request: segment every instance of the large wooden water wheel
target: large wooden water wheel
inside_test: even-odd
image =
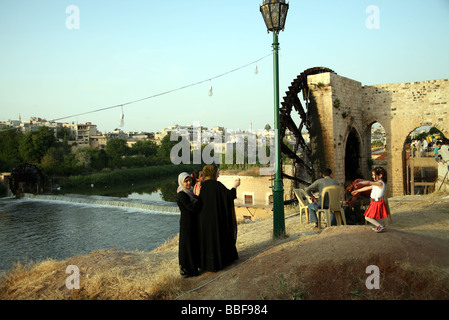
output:
[[[303,131],[306,130],[311,138],[311,112],[310,103],[311,101],[310,92],[307,81],[307,76],[323,73],[334,72],[333,70],[322,67],[315,67],[306,70],[299,75],[293,81],[289,87],[285,97],[281,103],[280,114],[280,130],[281,152],[293,160],[293,175],[288,175],[283,172],[283,177],[294,180],[298,184],[302,184],[309,185],[314,178],[311,156],[312,154],[312,146],[306,142],[303,136]],[[285,138],[287,129],[292,132],[296,140],[292,148],[286,145],[283,140]],[[296,112],[299,116],[299,124],[296,124],[292,116],[292,111]],[[299,97],[301,93],[306,106],[304,107]]]

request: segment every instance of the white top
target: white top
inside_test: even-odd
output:
[[[448,145],[445,144],[441,146],[440,151],[441,156],[444,161],[449,161],[449,145]]]
[[[383,181],[379,181],[382,183],[383,187],[381,188],[375,185],[372,186],[372,190],[370,196],[372,199],[376,199],[376,200],[381,198],[384,196],[385,188],[385,184]]]

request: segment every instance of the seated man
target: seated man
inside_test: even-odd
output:
[[[312,201],[308,206],[309,211],[310,221],[315,223],[314,230],[318,229],[318,221],[316,211],[321,208],[321,197],[318,199],[312,194],[318,192],[321,196],[323,188],[328,186],[335,185],[339,185],[339,182],[331,178],[332,170],[328,168],[323,171],[323,178],[319,179],[314,182],[308,187],[304,190],[310,197]],[[326,200],[323,204],[323,208],[328,208],[328,204]],[[334,214],[332,217],[332,225],[336,225]]]

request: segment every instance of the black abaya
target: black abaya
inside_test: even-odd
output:
[[[236,197],[236,188],[229,190],[221,182],[214,180],[207,180],[202,182],[200,197],[202,206],[199,217],[200,253],[201,269],[204,271],[217,271],[224,268],[238,258],[236,246],[237,226],[234,205],[234,200]]]
[[[180,222],[179,245],[178,253],[179,263],[181,270],[181,274],[187,276],[193,276],[198,275],[199,259],[198,228],[198,215],[199,203],[198,199],[192,201],[187,193],[183,192],[179,192],[178,195],[177,203],[181,213]]]

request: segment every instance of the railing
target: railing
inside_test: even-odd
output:
[[[433,157],[409,157],[409,163],[407,173],[407,190],[410,190],[410,194],[414,195],[415,193],[414,189],[419,186],[423,186],[426,192],[430,188],[435,188],[435,184],[438,177],[438,164]],[[415,181],[415,171],[414,173],[416,167],[423,168],[435,168],[437,173],[436,173],[435,177],[420,177],[428,181]]]

